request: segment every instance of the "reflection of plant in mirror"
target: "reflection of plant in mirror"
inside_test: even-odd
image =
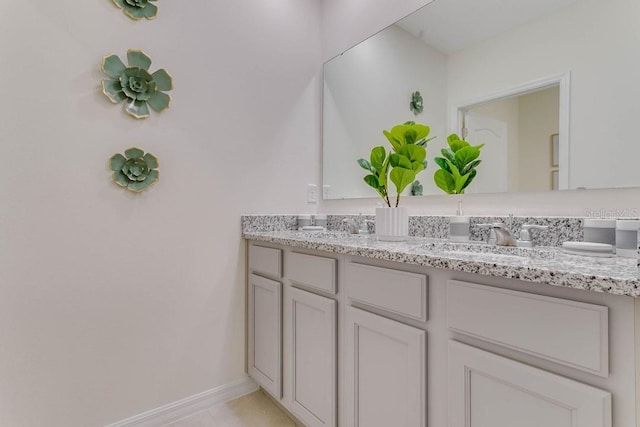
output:
[[[395,207],[398,207],[401,193],[415,181],[417,174],[427,167],[425,145],[434,138],[426,139],[430,132],[430,127],[412,122],[408,122],[404,124],[396,126],[389,131],[384,130],[383,133],[392,146],[392,151],[387,152],[383,146],[374,147],[371,152],[369,161],[365,159],[359,159],[358,164],[370,173],[363,178],[365,182],[374,189],[388,206],[392,206],[389,197],[389,180],[394,184],[397,193]]]
[[[412,94],[412,96],[410,104],[410,110],[416,115],[417,115],[423,112],[423,99],[419,91],[417,91]]]
[[[444,157],[437,157],[433,159],[441,169],[437,170],[434,175],[434,183],[441,189],[448,194],[464,194],[465,189],[469,186],[477,174],[476,167],[482,162],[478,158],[480,155],[480,151],[484,144],[476,146],[471,146],[467,141],[461,140],[457,134],[452,134],[446,139],[449,147],[440,151]]]
[[[419,196],[423,195],[423,188],[422,184],[418,181],[416,179],[411,186],[411,195],[414,196]]]

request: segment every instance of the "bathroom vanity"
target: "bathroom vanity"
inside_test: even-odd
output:
[[[544,251],[493,253],[464,249],[452,250],[441,242],[417,238],[401,243],[382,243],[370,237],[333,233],[307,234],[290,231],[244,232],[247,241],[248,325],[248,374],[307,427],[515,427],[639,427],[638,394],[640,390],[640,305],[637,268],[632,260],[610,259],[597,260]]]

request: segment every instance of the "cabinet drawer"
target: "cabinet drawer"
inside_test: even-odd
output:
[[[427,276],[419,274],[360,264],[350,263],[345,266],[345,280],[348,297],[353,301],[413,319],[426,322],[427,318]]]
[[[298,253],[290,253],[287,258],[286,265],[286,272],[287,276],[291,281],[309,287],[335,294],[336,292],[336,279],[337,275],[336,268],[337,262],[335,259]]]
[[[607,307],[469,283],[449,280],[447,288],[447,325],[451,330],[510,348],[564,365],[605,377],[609,375],[608,358],[608,311]]]
[[[282,277],[282,251],[278,249],[252,245],[249,248],[249,269],[254,272],[265,274],[277,277]]]

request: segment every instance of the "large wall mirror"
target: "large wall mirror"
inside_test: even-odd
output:
[[[636,0],[436,0],[326,63],[324,69],[323,114],[323,182],[329,199],[375,197],[375,192],[363,182],[364,171],[358,167],[357,158],[368,158],[372,146],[389,145],[381,132],[407,120],[429,125],[436,139],[428,143],[428,168],[417,176],[426,194],[444,194],[432,181],[437,167],[433,160],[446,145],[447,134],[458,133],[473,145],[484,144],[476,180],[466,189],[466,193],[537,191],[586,188],[590,189],[640,186],[640,137],[635,125],[640,121],[640,2]],[[409,107],[411,95],[418,90],[423,98],[423,111],[416,115]]]

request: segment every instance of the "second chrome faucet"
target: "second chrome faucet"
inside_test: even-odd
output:
[[[548,230],[548,226],[537,225],[533,224],[524,224],[519,234],[519,238],[516,240],[512,234],[510,229],[503,223],[497,222],[499,223],[485,224],[478,224],[478,227],[484,228],[488,228],[494,232],[489,235],[488,243],[494,243],[499,246],[508,246],[533,247],[534,243],[531,236],[531,230]],[[491,240],[495,238],[495,242]],[[493,233],[495,237],[492,237]]]

